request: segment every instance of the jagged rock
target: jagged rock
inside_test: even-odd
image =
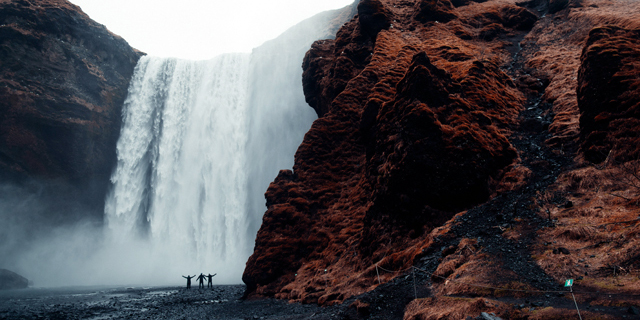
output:
[[[401,4],[379,0],[361,2],[358,16],[344,25],[333,40],[316,41],[303,60],[303,85],[307,101],[319,115],[297,151],[293,172],[281,172],[266,193],[268,208],[257,236],[255,249],[247,264],[243,277],[250,295],[274,296],[303,302],[336,303],[349,297],[351,283],[333,292],[316,280],[320,269],[336,283],[346,283],[353,272],[360,272],[359,268],[383,256],[382,249],[389,243],[401,248],[424,237],[426,232],[443,223],[459,210],[471,207],[488,199],[504,169],[517,159],[517,154],[505,135],[509,126],[514,124],[524,98],[497,61],[475,59],[465,45],[436,40],[436,34],[457,38],[456,32],[464,28],[467,18],[456,20],[457,15],[449,16],[451,25],[445,29],[443,21],[426,21],[427,6],[436,4],[455,14],[455,8],[447,1],[418,1]],[[502,26],[501,12],[511,4],[488,7],[497,13]],[[505,34],[517,34],[517,25],[506,24]],[[392,18],[393,28],[379,28]],[[428,41],[435,42],[427,48],[421,44]],[[419,251],[404,258],[411,261]],[[428,33],[421,28],[434,28]]]
[[[28,279],[27,279],[20,275],[8,270],[4,269],[0,269],[0,290],[21,289],[27,288],[29,283]]]
[[[407,274],[398,271],[417,264],[453,277],[430,285],[429,298],[414,300],[405,310],[405,319],[420,319],[437,309],[443,317],[459,318],[461,309],[474,306],[468,314],[511,307],[478,300],[471,302],[438,298],[456,293],[464,296],[487,294],[449,280],[476,282],[481,278],[492,284],[553,289],[558,275],[576,270],[556,269],[549,252],[554,238],[565,234],[554,231],[565,226],[539,218],[539,195],[548,196],[545,205],[556,219],[575,214],[587,201],[574,191],[595,182],[584,173],[570,176],[574,159],[583,160],[575,151],[579,133],[575,80],[580,47],[596,21],[623,21],[590,7],[537,19],[546,13],[548,1],[517,1],[535,13],[507,1],[469,2],[378,0],[394,27],[374,29],[375,39],[364,31],[358,16],[344,25],[333,40],[316,41],[303,61],[303,85],[307,100],[319,115],[297,151],[293,171],[280,174],[266,193],[268,208],[245,272],[249,297],[265,296],[328,305],[344,302],[353,295],[369,304],[372,317],[391,318],[386,297],[411,291]],[[470,238],[482,242],[482,255],[457,246]],[[605,98],[612,93],[601,89],[596,81],[578,81],[579,86],[587,83]],[[548,258],[545,265],[530,261],[529,251]],[[573,254],[568,249],[555,246],[555,254]],[[508,310],[509,314],[526,313],[528,308],[520,304],[521,310]],[[556,196],[548,192],[549,184],[557,184]],[[625,35],[631,48],[637,41]],[[605,64],[585,70],[608,69]],[[445,19],[429,17],[444,12]],[[414,299],[412,293],[407,293],[405,302]],[[555,303],[550,298],[540,308]],[[536,240],[545,233],[544,241]]]

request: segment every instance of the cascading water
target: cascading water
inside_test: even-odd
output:
[[[111,246],[117,248],[112,255],[123,260],[122,249],[135,252],[121,263],[138,266],[140,281],[164,281],[191,273],[218,273],[218,283],[239,283],[245,263],[252,251],[253,241],[265,209],[264,193],[280,169],[292,168],[294,152],[316,116],[314,111],[305,104],[301,82],[301,61],[313,40],[328,37],[336,31],[326,28],[338,12],[334,11],[319,15],[291,29],[280,37],[255,49],[252,54],[226,54],[207,61],[193,61],[143,57],[136,68],[123,111],[123,127],[117,148],[118,164],[112,176],[113,187],[106,200],[105,219]],[[351,18],[343,14],[342,19]]]
[[[247,225],[245,209],[247,194],[244,186],[246,179],[247,106],[249,54],[227,54],[208,61],[190,61],[143,57],[137,67],[123,111],[124,125],[117,147],[118,165],[112,179],[114,187],[106,202],[106,218],[113,241],[127,242],[144,237],[157,247],[172,254],[165,263],[185,262],[184,273],[194,272],[187,267],[199,270],[223,270],[228,274],[242,269],[241,261],[248,255],[249,248],[245,230]]]

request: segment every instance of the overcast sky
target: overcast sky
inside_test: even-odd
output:
[[[341,8],[353,2],[353,0],[246,0],[242,1],[225,0],[71,0],[69,1],[77,5],[94,20],[106,26],[110,31],[123,37],[133,47],[154,56],[175,57],[190,59],[208,59],[218,54],[228,52],[247,52],[266,41],[276,37],[288,28],[305,19],[325,10]]]

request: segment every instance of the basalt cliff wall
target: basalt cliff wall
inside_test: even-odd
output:
[[[115,147],[120,130],[121,110],[135,65],[142,54],[129,46],[126,41],[92,20],[76,6],[64,0],[2,0],[0,5],[0,173],[4,182],[21,183],[25,181],[57,181],[55,185],[79,189],[82,200],[100,207],[116,160]]]
[[[640,6],[632,1],[561,1],[361,0],[355,17],[339,30],[334,40],[315,41],[303,61],[303,83],[307,102],[319,115],[298,149],[293,170],[282,170],[265,194],[268,208],[243,277],[249,297],[265,296],[326,305],[347,302],[342,318],[455,319],[491,311],[507,318],[535,318],[530,299],[522,299],[522,304],[500,302],[500,298],[520,299],[535,292],[559,290],[565,278],[579,278],[579,289],[596,292],[609,280],[608,268],[638,268],[638,224],[634,214],[638,207],[637,169],[638,149],[638,35]],[[560,316],[572,310],[564,298],[552,299],[541,304],[548,307],[538,318]],[[623,286],[612,289],[622,295],[634,294],[640,285],[631,275]],[[614,316],[623,311],[603,308],[602,316]],[[581,303],[602,304],[597,298],[582,298]],[[632,222],[619,229],[618,221]],[[634,304],[622,298],[619,305]],[[627,184],[616,183],[627,176]]]

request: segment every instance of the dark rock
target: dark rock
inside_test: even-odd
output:
[[[568,255],[570,254],[570,252],[567,248],[561,247],[559,247],[558,250],[558,252],[563,254]]]
[[[380,0],[361,0],[357,7],[359,18],[359,22],[364,34],[365,34],[373,38],[383,29],[388,29],[391,25],[392,17],[390,11],[384,6]]]
[[[592,162],[599,163],[610,157],[618,162],[634,160],[640,157],[640,137],[637,133],[640,127],[640,109],[636,106],[640,98],[640,80],[637,76],[640,72],[640,67],[637,63],[640,58],[640,30],[629,30],[612,26],[593,28],[590,33],[581,56],[581,64],[578,75],[578,105],[581,114],[580,119],[581,138],[585,156]]]
[[[637,307],[633,306],[632,306],[626,311],[630,314],[636,315],[640,315],[640,311]]]
[[[478,37],[484,41],[490,41],[494,39],[500,35],[505,33],[507,32],[501,24],[493,23],[483,27],[480,31]]]
[[[418,5],[416,19],[421,22],[426,23],[431,21],[446,22],[450,21],[457,18],[456,10],[454,6],[450,0],[419,0]]]
[[[538,18],[538,17],[530,11],[524,8],[516,6],[505,6],[502,10],[503,25],[508,28],[513,28],[517,30],[521,30],[523,31],[532,29]]]
[[[468,5],[472,3],[473,2],[480,3],[488,1],[486,0],[451,0],[451,4],[452,3],[454,7],[459,7]]]
[[[18,289],[22,289],[27,288],[29,283],[28,279],[27,279],[20,275],[8,270],[4,269],[0,269],[0,290]]]
[[[549,0],[549,4],[548,9],[550,14],[556,13],[568,7],[569,5],[569,0]]]
[[[112,169],[116,160],[115,148],[120,131],[122,105],[127,93],[130,79],[141,53],[130,47],[125,40],[111,33],[103,26],[93,21],[76,6],[62,0],[46,0],[37,2],[21,1],[0,1],[0,115],[0,177],[22,180],[29,178],[54,179],[63,180],[82,187],[97,184],[93,201],[103,202]]]

